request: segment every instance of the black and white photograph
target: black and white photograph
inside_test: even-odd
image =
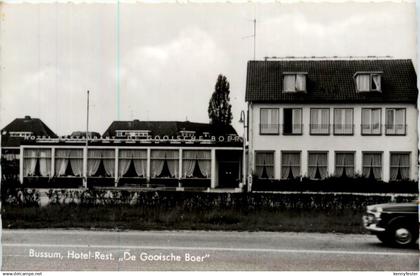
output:
[[[419,190],[418,33],[420,9],[415,1],[132,1],[117,0],[99,1],[4,1],[0,2],[1,245],[0,260],[2,275],[38,275],[73,271],[77,273],[100,271],[124,273],[131,271],[208,271],[347,272],[386,272],[390,275],[416,276],[419,270]]]

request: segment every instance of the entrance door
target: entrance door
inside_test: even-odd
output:
[[[219,165],[219,181],[218,186],[221,188],[237,188],[239,184],[239,163],[237,162],[220,162]]]

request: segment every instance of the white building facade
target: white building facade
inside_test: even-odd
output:
[[[389,59],[385,60],[298,60],[252,61],[248,64],[247,86],[246,97],[248,104],[249,173],[258,178],[275,179],[286,179],[302,177],[313,179],[321,179],[331,176],[362,176],[387,182],[405,179],[418,180],[418,171],[417,90],[415,73],[411,61]]]

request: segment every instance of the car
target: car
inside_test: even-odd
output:
[[[363,226],[372,234],[376,235],[380,241],[381,241],[385,244],[400,247],[406,247],[415,244],[419,237],[419,218],[418,214],[419,208],[419,204],[417,200],[412,202],[404,203],[389,203],[366,206],[366,212],[363,216]]]

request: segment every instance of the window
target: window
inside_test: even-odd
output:
[[[328,153],[326,152],[312,152],[308,153],[308,174],[309,178],[314,179],[323,179],[327,177],[328,173]]]
[[[55,176],[82,176],[83,170],[83,149],[55,149]]]
[[[120,149],[119,152],[118,177],[146,177],[147,163],[147,150],[127,149]]]
[[[151,150],[151,177],[156,178],[178,178],[179,160],[179,150]]]
[[[314,108],[310,110],[310,133],[313,134],[329,134],[330,124],[329,125],[330,119],[330,110],[325,108],[321,109],[318,108]]]
[[[367,135],[380,135],[381,133],[381,109],[379,108],[363,108],[362,111],[362,134]]]
[[[16,132],[13,131],[9,132],[10,137],[27,137],[32,135],[33,133],[28,131]]]
[[[335,108],[334,111],[334,134],[339,135],[353,135],[353,109],[349,108]]]
[[[306,90],[306,74],[308,73],[284,73],[283,78],[283,92],[305,92]]]
[[[410,153],[391,153],[390,158],[390,180],[398,180],[409,179],[410,171]]]
[[[259,179],[260,178],[274,178],[274,152],[256,152],[255,155],[255,161],[256,173]]]
[[[355,77],[357,92],[381,92],[381,73],[357,73]]]
[[[211,178],[211,152],[204,150],[183,150],[183,162],[182,164],[183,178]]]
[[[149,130],[116,130],[116,137],[123,138],[147,138],[150,132]]]
[[[279,109],[277,108],[261,108],[260,111],[260,134],[279,134]]]
[[[46,177],[51,176],[51,149],[24,149],[23,159],[23,176],[39,176]]]
[[[381,179],[382,171],[382,153],[378,152],[376,153],[363,153],[362,168],[362,173],[364,177],[375,179]]]
[[[87,177],[114,177],[115,169],[115,149],[88,149],[87,172]]]
[[[353,177],[354,175],[355,158],[355,154],[352,152],[336,152],[335,159],[335,175],[339,177]]]
[[[281,175],[282,179],[292,179],[300,176],[300,165],[301,161],[300,152],[282,152],[281,167]]]
[[[283,134],[287,135],[291,135],[292,134],[297,135],[302,134],[302,109],[296,108],[286,108],[284,109],[283,124]]]
[[[385,125],[386,135],[405,135],[406,133],[406,112],[405,108],[388,108],[390,109],[386,109],[386,123]]]
[[[180,131],[180,132],[182,136],[182,137],[187,138],[191,138],[195,136],[195,131],[189,131],[184,130]]]

